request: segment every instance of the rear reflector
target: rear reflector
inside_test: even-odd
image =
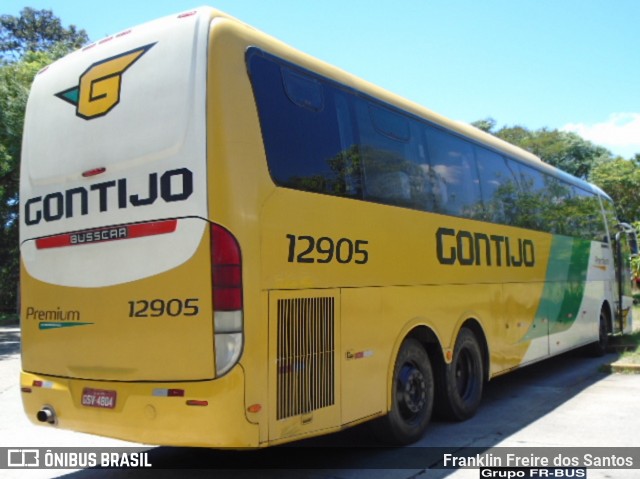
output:
[[[185,390],[181,389],[171,389],[159,388],[155,388],[152,392],[152,396],[167,397],[185,397]]]
[[[32,385],[34,387],[45,388],[49,389],[53,388],[53,382],[49,381],[35,380],[33,380]]]
[[[186,403],[189,406],[208,406],[208,401],[204,400],[187,400]]]

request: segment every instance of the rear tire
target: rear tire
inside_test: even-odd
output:
[[[597,341],[590,345],[590,349],[589,350],[592,356],[596,357],[600,357],[606,354],[609,342],[608,327],[608,316],[603,308],[600,313],[599,320],[599,337]]]
[[[423,436],[431,417],[434,399],[434,380],[430,360],[421,343],[412,338],[407,338],[403,342],[395,362],[391,392],[392,398],[391,411],[384,417],[379,419],[373,423],[374,433],[381,441],[395,445],[404,445],[412,443],[418,440]]]
[[[439,399],[438,404],[440,412],[448,419],[459,421],[465,420],[475,415],[481,402],[484,382],[484,368],[480,346],[474,333],[469,328],[462,328],[456,340],[451,364],[445,364],[439,375]]]

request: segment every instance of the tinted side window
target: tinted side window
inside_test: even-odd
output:
[[[545,188],[545,176],[540,172],[524,165],[511,161],[510,165],[516,175],[519,188],[517,199],[517,215],[514,219],[513,225],[525,228],[534,229],[544,231],[549,231],[549,227],[543,215]]]
[[[601,197],[602,203],[610,237],[607,242],[613,243],[616,234],[619,230],[618,224],[619,224],[614,204],[608,198]]]
[[[544,230],[556,234],[571,236],[580,236],[580,231],[573,222],[573,215],[575,211],[576,202],[573,196],[574,192],[573,187],[557,178],[547,175],[543,175],[545,188],[540,199],[540,206],[542,226]]]
[[[371,120],[376,130],[382,134],[394,140],[407,143],[410,139],[409,119],[405,116],[381,106],[370,103],[368,105]]]
[[[434,187],[439,193],[439,212],[459,216],[475,218],[482,215],[482,206],[477,168],[475,162],[474,152],[471,144],[457,137],[434,128],[426,128],[426,134],[430,164],[432,170],[430,177],[434,183]]]
[[[304,70],[256,49],[247,52],[247,63],[256,102],[270,174],[277,185],[307,191],[371,201],[590,239],[604,240],[605,228],[597,196],[555,177],[489,150],[325,78]],[[616,221],[614,212],[606,211],[611,230]]]
[[[590,240],[602,242],[606,242],[607,238],[603,217],[598,199],[596,195],[576,187],[573,187],[574,193],[571,202],[571,210],[568,214],[568,218],[571,223],[574,234],[579,237]]]
[[[508,166],[505,158],[495,152],[476,146],[476,157],[480,181],[480,186],[485,212],[484,219],[501,224],[514,224],[517,213],[518,185],[512,171]]]
[[[285,187],[340,196],[361,197],[359,161],[350,128],[349,109],[342,97],[344,93],[327,83],[304,71],[298,71],[256,52],[248,52],[248,66],[257,106],[270,173],[275,183]]]
[[[282,68],[283,83],[288,97],[296,105],[318,112],[322,110],[324,105],[324,99],[323,86],[315,79],[305,75],[296,72],[288,68]]]
[[[365,199],[376,202],[419,209],[426,209],[425,200],[423,196],[423,172],[416,157],[419,150],[419,132],[412,119],[400,113],[362,98],[353,96],[359,134],[359,145],[362,161],[365,187],[364,192]]]

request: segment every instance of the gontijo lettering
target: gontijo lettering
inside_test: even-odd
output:
[[[480,265],[504,267],[533,267],[535,263],[535,246],[533,240],[499,235],[488,235],[483,233],[440,227],[436,232],[436,249],[439,262],[444,265],[452,265],[459,264],[463,266]]]
[[[187,167],[167,171],[162,174],[152,173],[148,175],[147,187],[146,191],[129,194],[129,188],[126,178],[92,184],[88,187],[77,187],[61,192],[53,192],[46,195],[29,198],[25,203],[24,217],[26,226],[37,225],[42,221],[51,222],[80,215],[88,215],[91,205],[97,202],[99,212],[107,212],[113,203],[120,209],[124,209],[130,206],[136,207],[150,205],[156,202],[160,197],[165,203],[183,201],[189,198],[193,192],[193,173]],[[117,195],[117,203],[109,201],[109,194]]]

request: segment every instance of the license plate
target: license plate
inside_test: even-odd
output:
[[[82,395],[82,405],[91,407],[111,409],[115,408],[117,395],[116,391],[88,388],[84,388]]]

